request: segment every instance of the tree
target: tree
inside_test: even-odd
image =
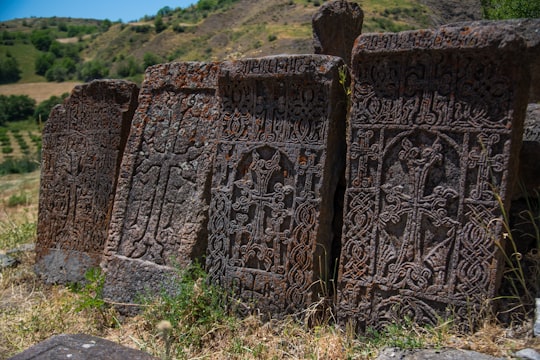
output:
[[[38,75],[42,75],[43,77],[46,73],[52,66],[54,62],[55,58],[54,54],[50,53],[45,53],[38,55],[38,56],[35,61],[35,73]]]
[[[143,60],[143,64],[145,69],[150,66],[160,63],[163,61],[161,57],[155,54],[147,52],[147,53],[144,54]]]
[[[68,93],[65,93],[60,96],[52,96],[48,99],[40,103],[36,108],[33,114],[34,119],[38,122],[43,122],[47,120],[52,109],[55,106],[62,103],[64,99],[68,96]]]
[[[96,79],[101,79],[107,77],[109,74],[109,70],[107,66],[103,63],[98,60],[95,60],[86,62],[80,67],[79,72],[79,78],[84,81],[90,81]]]
[[[34,110],[36,104],[34,100],[30,98],[26,95],[0,95],[0,125],[8,121],[22,120],[33,114]]]
[[[156,32],[157,33],[159,33],[166,29],[167,27],[164,23],[161,15],[157,15],[154,21],[154,24]]]
[[[0,58],[0,84],[12,83],[17,82],[20,78],[21,71],[18,63],[16,59],[8,53],[6,57]]]
[[[35,48],[41,51],[48,51],[50,46],[54,40],[51,35],[49,30],[34,30],[31,35],[31,41]]]
[[[498,20],[517,18],[540,18],[540,1],[522,0],[481,0],[483,9],[484,17],[488,19],[500,19]]]

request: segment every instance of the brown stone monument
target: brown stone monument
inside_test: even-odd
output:
[[[219,80],[220,116],[218,124],[220,133],[212,181],[207,264],[210,280],[230,290],[246,304],[278,317],[303,310],[320,296],[320,281],[325,279],[330,261],[330,249],[332,240],[333,200],[339,174],[344,168],[344,142],[346,101],[337,71],[344,64],[339,58],[320,55],[292,56],[280,56],[223,63]]]
[[[358,38],[353,54],[353,92],[347,139],[348,148],[343,236],[338,284],[337,315],[343,323],[350,321],[360,330],[370,327],[380,328],[389,323],[400,321],[406,316],[417,323],[437,324],[437,316],[450,316],[459,321],[475,322],[483,305],[496,294],[501,265],[496,242],[502,240],[501,208],[493,193],[501,197],[503,206],[508,206],[517,169],[528,89],[527,68],[523,62],[524,40],[509,29],[492,26],[471,27],[466,25],[439,29],[363,35]]]
[[[36,250],[36,270],[47,282],[62,283],[78,281],[83,279],[85,271],[90,267],[99,266],[105,244],[115,190],[117,176],[132,117],[137,105],[138,87],[130,82],[115,80],[100,80],[75,87],[67,101],[53,109],[43,131],[42,165]]]
[[[342,0],[337,0],[324,3],[314,15],[312,21],[314,40],[314,48],[316,54],[324,54],[342,57],[348,66],[351,60],[351,54],[355,39],[360,35],[362,28],[364,14],[358,4]]]
[[[184,267],[205,254],[207,243],[208,210],[210,199],[210,178],[215,152],[215,137],[217,108],[216,93],[218,65],[213,63],[172,63],[153,66],[147,69],[140,97],[140,103],[134,118],[122,164],[106,250],[104,265],[108,274],[104,292],[107,296],[118,301],[130,302],[147,288],[154,293],[161,287],[165,288],[175,267]]]

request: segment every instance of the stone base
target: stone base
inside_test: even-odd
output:
[[[35,265],[35,271],[46,283],[61,284],[74,283],[83,281],[87,270],[94,267],[99,267],[100,255],[92,256],[88,253],[73,250],[49,249],[47,253],[38,259]]]

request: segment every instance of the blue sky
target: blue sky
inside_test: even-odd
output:
[[[16,18],[24,18],[33,16],[38,17],[50,17],[54,16],[63,17],[81,18],[108,19],[112,21],[121,20],[125,22],[139,19],[145,15],[155,15],[159,9],[168,6],[174,9],[178,7],[185,8],[192,4],[197,2],[197,0],[70,0],[0,0],[0,21],[3,21]]]

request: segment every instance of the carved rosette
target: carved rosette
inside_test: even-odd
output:
[[[464,314],[477,314],[486,300],[494,296],[500,273],[496,243],[501,237],[501,213],[494,191],[507,203],[522,129],[522,104],[519,99],[527,92],[519,57],[524,42],[514,34],[494,28],[447,28],[436,31],[425,30],[392,34],[371,34],[358,37],[353,60],[353,92],[347,139],[349,146],[342,249],[339,274],[338,313],[342,322],[353,321],[359,329],[383,326],[406,316],[419,323],[436,324],[438,316],[451,315],[461,321]]]

